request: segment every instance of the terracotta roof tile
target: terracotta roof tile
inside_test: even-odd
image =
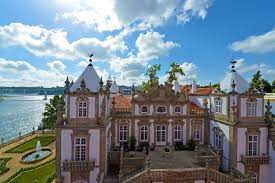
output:
[[[113,109],[113,108],[118,109],[129,109],[130,111],[131,107],[131,96],[115,95],[117,96],[112,96],[110,102],[110,108]],[[113,101],[115,102],[115,106],[113,106]]]

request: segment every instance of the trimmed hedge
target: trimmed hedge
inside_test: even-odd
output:
[[[0,158],[0,163],[1,161],[0,166],[0,175],[1,175],[7,172],[8,170],[9,172],[9,168],[6,167],[7,162],[12,159],[10,158]]]
[[[34,170],[38,168],[43,167],[43,166],[55,161],[55,157],[54,159],[52,159],[40,165],[27,168],[22,168],[19,170],[14,174],[2,183],[8,183],[13,181],[13,179],[15,179],[18,175],[19,177],[21,173],[28,171]],[[47,179],[47,182],[52,182],[50,181],[54,180],[55,177],[55,173],[54,174],[54,175],[50,175]],[[55,169],[54,171],[55,172]]]

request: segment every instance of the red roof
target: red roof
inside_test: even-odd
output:
[[[113,109],[113,108],[118,109],[129,109],[130,111],[131,107],[131,96],[115,95],[117,96],[112,96],[110,99],[110,108]],[[115,102],[115,105],[113,105],[113,102]]]
[[[205,95],[211,93],[213,93],[211,92],[215,89],[213,87],[209,88],[210,87],[201,88],[203,87],[197,88],[197,89],[195,93],[191,93],[191,86],[189,85],[182,85],[181,88],[181,92],[182,92],[186,94],[190,94]]]

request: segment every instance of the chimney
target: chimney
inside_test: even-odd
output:
[[[197,90],[197,85],[195,81],[196,80],[193,80],[192,85],[191,93],[195,93]]]

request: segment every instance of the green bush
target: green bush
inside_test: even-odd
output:
[[[175,146],[174,147],[175,151],[179,151],[188,150],[188,148],[182,143],[184,142],[175,142]]]
[[[195,150],[196,144],[194,140],[192,139],[190,139],[187,143],[187,149],[192,151]]]
[[[130,149],[128,150],[133,151],[135,150],[137,140],[136,140],[135,136],[131,136],[129,140],[129,143]]]
[[[7,172],[8,170],[9,172],[9,168],[6,167],[7,162],[12,159],[10,158],[0,158],[0,175],[1,175]]]

